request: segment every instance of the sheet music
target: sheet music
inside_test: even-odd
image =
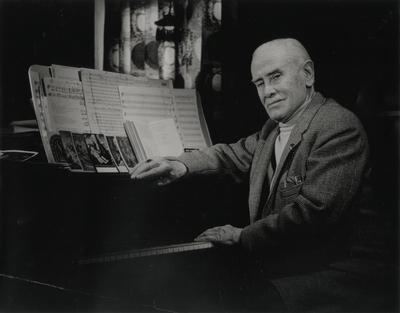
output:
[[[130,86],[151,87],[162,88],[168,90],[173,87],[170,81],[155,79],[149,79],[142,77],[136,77],[129,75],[86,69],[81,69],[81,76],[87,108],[89,125],[93,133],[102,133],[107,135],[120,136],[124,136],[125,132],[123,126],[125,119],[122,108],[118,86]]]
[[[100,133],[108,135],[123,136],[125,132],[123,127],[124,117],[119,95],[118,86],[149,86],[149,81],[145,78],[132,77],[134,76],[87,69],[81,69],[81,74],[88,115],[88,119],[90,127],[93,133]]]
[[[154,88],[142,87],[120,86],[119,89],[122,107],[125,120],[131,120],[129,121],[139,120],[149,122],[155,120],[163,119],[173,117],[172,108],[172,100],[170,90],[167,88]]]
[[[48,130],[54,132],[62,130],[71,131],[81,133],[87,133],[91,132],[88,121],[82,85],[80,81],[72,80],[66,80],[48,77],[44,77],[43,80],[45,95],[43,103],[44,108],[43,112],[46,125]]]
[[[61,79],[78,80],[80,80],[79,74],[80,70],[80,68],[70,67],[66,66],[58,65],[53,64],[52,67],[53,77]]]
[[[196,102],[196,95],[194,90],[184,89],[173,89],[172,81],[148,78],[89,69],[83,69],[57,65],[50,67],[35,65],[28,69],[32,95],[32,101],[36,116],[46,155],[50,163],[65,163],[63,156],[58,153],[59,130],[65,130],[76,133],[95,133],[119,137],[125,137],[126,133],[123,125],[125,121],[140,118],[146,121],[158,120],[168,118],[173,118],[186,151],[193,149],[198,149],[210,145],[210,140],[201,107],[200,102]],[[132,95],[128,92],[121,97],[120,91],[132,91]]]
[[[52,77],[50,72],[49,67],[38,65],[32,65],[29,70],[29,77],[31,88],[32,100],[33,106],[38,124],[39,128],[43,133],[46,129],[46,125],[44,124],[43,111],[43,102],[42,104],[43,90],[42,79],[45,77]],[[46,152],[47,154],[47,149]]]
[[[81,82],[78,80],[61,79],[48,77],[44,77],[43,79],[46,95],[47,96],[70,96],[71,98],[75,98],[84,100],[83,88]]]
[[[32,65],[29,69],[28,73],[29,77],[30,84],[32,97],[31,101],[35,112],[36,119],[38,122],[38,128],[39,128],[44,150],[49,163],[61,162],[61,160],[56,158],[56,157],[53,153],[50,141],[53,134],[49,132],[45,123],[43,108],[43,88],[42,79],[45,77],[50,77],[51,73],[48,66],[36,65]]]
[[[178,125],[177,125],[180,132],[183,145],[185,149],[199,149],[207,147],[207,145],[202,128],[200,121],[200,117],[197,106],[196,99],[196,91],[193,89],[173,89],[173,95],[174,111],[177,117]]]

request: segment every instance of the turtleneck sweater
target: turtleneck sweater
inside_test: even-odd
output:
[[[275,149],[274,149],[276,164],[275,170],[272,166],[271,162],[269,166],[268,173],[268,179],[270,187],[271,188],[273,184],[274,180],[274,174],[279,165],[283,151],[289,139],[291,133],[296,124],[297,121],[306,108],[310,101],[310,100],[303,104],[297,109],[289,120],[284,123],[279,122],[279,134],[275,142]]]

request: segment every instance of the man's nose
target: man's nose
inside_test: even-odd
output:
[[[269,98],[273,97],[276,93],[276,91],[272,86],[265,84],[264,89],[264,97]]]

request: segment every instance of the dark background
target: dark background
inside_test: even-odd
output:
[[[296,1],[267,1],[240,0],[223,2],[222,30],[209,43],[213,58],[222,62],[222,99],[216,108],[210,107],[210,103],[203,101],[213,141],[233,141],[257,131],[268,117],[259,102],[256,91],[250,80],[250,65],[252,52],[261,42],[280,37],[293,37],[299,39],[308,50],[315,64],[316,78],[316,89],[326,97],[331,97],[357,114],[364,124],[370,139],[372,159],[374,163],[374,181],[377,192],[378,204],[383,206],[384,212],[392,224],[390,229],[397,233],[399,198],[399,106],[399,2],[393,0],[323,1],[312,0]],[[31,96],[28,78],[28,69],[32,64],[48,65],[55,64],[94,68],[94,0],[0,0],[0,126],[7,126],[12,120],[35,119],[29,100]]]
[[[94,1],[81,0],[0,0],[0,90],[0,102],[1,126],[5,126],[14,120],[35,119],[33,110],[30,105],[31,94],[29,85],[28,74],[29,67],[34,64],[45,65],[57,64],[78,67],[94,68]]]
[[[222,122],[229,124],[218,128],[218,137],[234,140],[253,130],[257,130],[267,117],[257,97],[256,91],[250,81],[250,64],[252,51],[262,42],[279,37],[293,37],[299,39],[307,48],[315,64],[317,89],[327,97],[332,97],[345,106],[353,109],[368,102],[368,109],[398,110],[399,10],[397,0],[336,1],[330,0],[270,1],[239,0],[224,2],[222,29],[215,43],[219,48],[213,50],[222,61],[223,75],[223,87]],[[35,118],[29,102],[30,94],[27,71],[32,64],[48,65],[55,64],[94,68],[94,0],[0,0],[0,71],[1,75],[0,96],[0,119],[2,127],[14,120]],[[361,101],[361,96],[368,92],[368,101]],[[234,123],[234,128],[227,126]]]
[[[225,92],[226,106],[234,110],[231,115],[239,118],[239,125],[244,124],[244,129],[251,129],[254,122],[263,124],[267,116],[258,99],[257,93],[251,82],[250,68],[251,56],[254,50],[259,44],[272,39],[286,37],[296,38],[304,44],[315,64],[316,78],[316,89],[326,97],[332,97],[344,106],[352,109],[372,113],[371,110],[398,110],[399,62],[399,11],[398,1],[331,1],[327,0],[323,1],[308,0],[304,1],[257,1],[239,1],[236,18],[229,12],[230,8],[225,5],[222,26],[222,39],[224,43],[221,53],[223,65],[223,91]],[[259,130],[259,124],[253,128]],[[367,92],[369,99],[364,99]],[[252,119],[248,124],[245,119]]]

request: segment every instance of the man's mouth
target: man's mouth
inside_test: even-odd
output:
[[[274,105],[275,104],[280,102],[284,100],[285,99],[278,99],[280,100],[276,100],[272,102],[267,104],[266,107],[268,107],[268,108]]]

